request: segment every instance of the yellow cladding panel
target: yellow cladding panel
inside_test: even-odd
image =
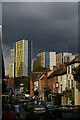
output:
[[[40,56],[40,60],[41,66],[44,66],[44,53],[42,52]]]
[[[14,63],[14,49],[11,49],[10,55],[10,59],[11,63]]]
[[[22,63],[23,59],[23,41],[18,41],[16,44],[16,77],[18,77],[22,76],[23,62]]]
[[[10,64],[9,73],[9,77],[15,77],[12,75],[14,75],[13,71],[14,73],[14,70],[13,66],[14,68],[13,64]]]
[[[10,54],[10,62],[9,73],[9,77],[15,77],[13,76],[14,74],[14,49],[11,49]]]

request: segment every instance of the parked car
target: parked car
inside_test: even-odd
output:
[[[53,102],[47,102],[45,103],[46,107],[48,107],[53,106]]]
[[[62,114],[62,118],[65,119],[69,119],[73,120],[76,119],[80,119],[80,105],[65,105],[61,107],[60,106],[60,111]]]
[[[46,111],[46,109],[44,105],[34,105],[34,113],[41,114],[45,113]]]
[[[53,103],[51,102],[46,102],[45,106],[47,111],[50,111],[48,112],[52,113],[54,109]]]
[[[23,107],[25,108],[29,101],[30,100],[25,100],[24,104],[23,102]]]
[[[30,112],[34,110],[34,102],[28,101],[30,102],[26,102],[25,106],[25,110],[27,111],[31,111]]]

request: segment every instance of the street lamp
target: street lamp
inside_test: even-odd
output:
[[[59,88],[59,82],[56,82],[55,85],[56,88]]]
[[[59,82],[57,82],[56,81],[55,86],[57,90],[57,93],[55,95],[55,103],[56,105],[60,105],[61,104],[61,100],[60,95],[58,92],[59,86]]]

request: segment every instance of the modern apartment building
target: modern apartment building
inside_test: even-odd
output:
[[[10,63],[9,72],[9,76],[10,78],[14,77],[14,71],[15,73],[14,69],[15,71],[14,66],[14,61],[15,63],[14,58],[14,49],[11,49],[10,54]]]
[[[57,53],[56,56],[56,64],[57,66],[62,65],[73,60],[75,57],[76,56],[71,53],[67,52],[62,52],[64,53]]]
[[[53,69],[53,66],[56,66],[56,52],[41,52],[41,53],[37,54],[36,65],[41,66],[47,68]],[[34,62],[33,65],[35,65]],[[35,61],[34,61],[35,62]],[[35,66],[34,67],[35,67]]]
[[[28,76],[30,73],[32,69],[32,42],[28,40],[19,40],[21,41],[17,41],[16,44],[16,63],[15,68],[16,66],[15,73],[16,78],[17,77]]]
[[[62,65],[63,64],[62,59],[62,53],[57,53],[56,56],[56,66]]]
[[[49,58],[50,56],[50,62],[49,67],[52,71],[53,70],[53,66],[56,66],[56,52],[50,52]]]
[[[75,55],[72,55],[72,53],[64,52],[63,55],[63,64],[69,62],[75,58]]]
[[[37,54],[37,62],[39,66],[45,67],[45,52],[40,52],[42,53]]]
[[[37,68],[38,64],[38,63],[37,59],[33,59],[32,61],[33,69],[34,70]]]

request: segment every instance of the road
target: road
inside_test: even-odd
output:
[[[21,116],[21,120],[30,120],[28,119],[33,120],[43,120],[43,116],[41,115],[36,115],[33,113],[31,113],[27,111],[25,111],[22,104],[20,104],[20,110]],[[46,118],[46,120],[47,120],[47,119]]]
[[[25,111],[22,104],[20,104],[21,112],[21,117],[22,119],[20,120],[66,120],[61,118],[63,117],[60,116],[56,117],[55,118],[56,114],[57,113],[54,113],[50,114],[46,112],[44,115],[37,115],[32,112],[31,113],[27,111]],[[69,119],[72,120],[74,119]],[[54,114],[54,118],[53,116]],[[74,120],[76,120],[75,118]],[[60,114],[60,111],[59,112]],[[67,120],[68,120],[68,119],[67,118]]]
[[[27,111],[25,111],[22,104],[20,104],[20,109],[21,117],[22,119],[20,120],[29,120],[29,119],[32,120],[43,120],[43,116],[41,115],[36,115],[33,113],[31,113]],[[27,119],[25,119],[25,118],[26,118]],[[47,119],[46,118],[46,120],[47,120]]]
[[[28,113],[28,112],[24,110],[23,105],[24,104],[20,104],[20,111],[22,120],[25,120],[25,116],[30,113]]]
[[[54,119],[53,118],[51,119],[52,115],[50,115],[47,113],[43,115],[37,115],[33,113],[31,113],[27,111],[25,111],[22,104],[20,104],[21,112],[21,117],[22,119],[21,120],[63,120],[59,118],[57,119],[58,118]],[[27,119],[25,119],[25,118],[26,118]]]

